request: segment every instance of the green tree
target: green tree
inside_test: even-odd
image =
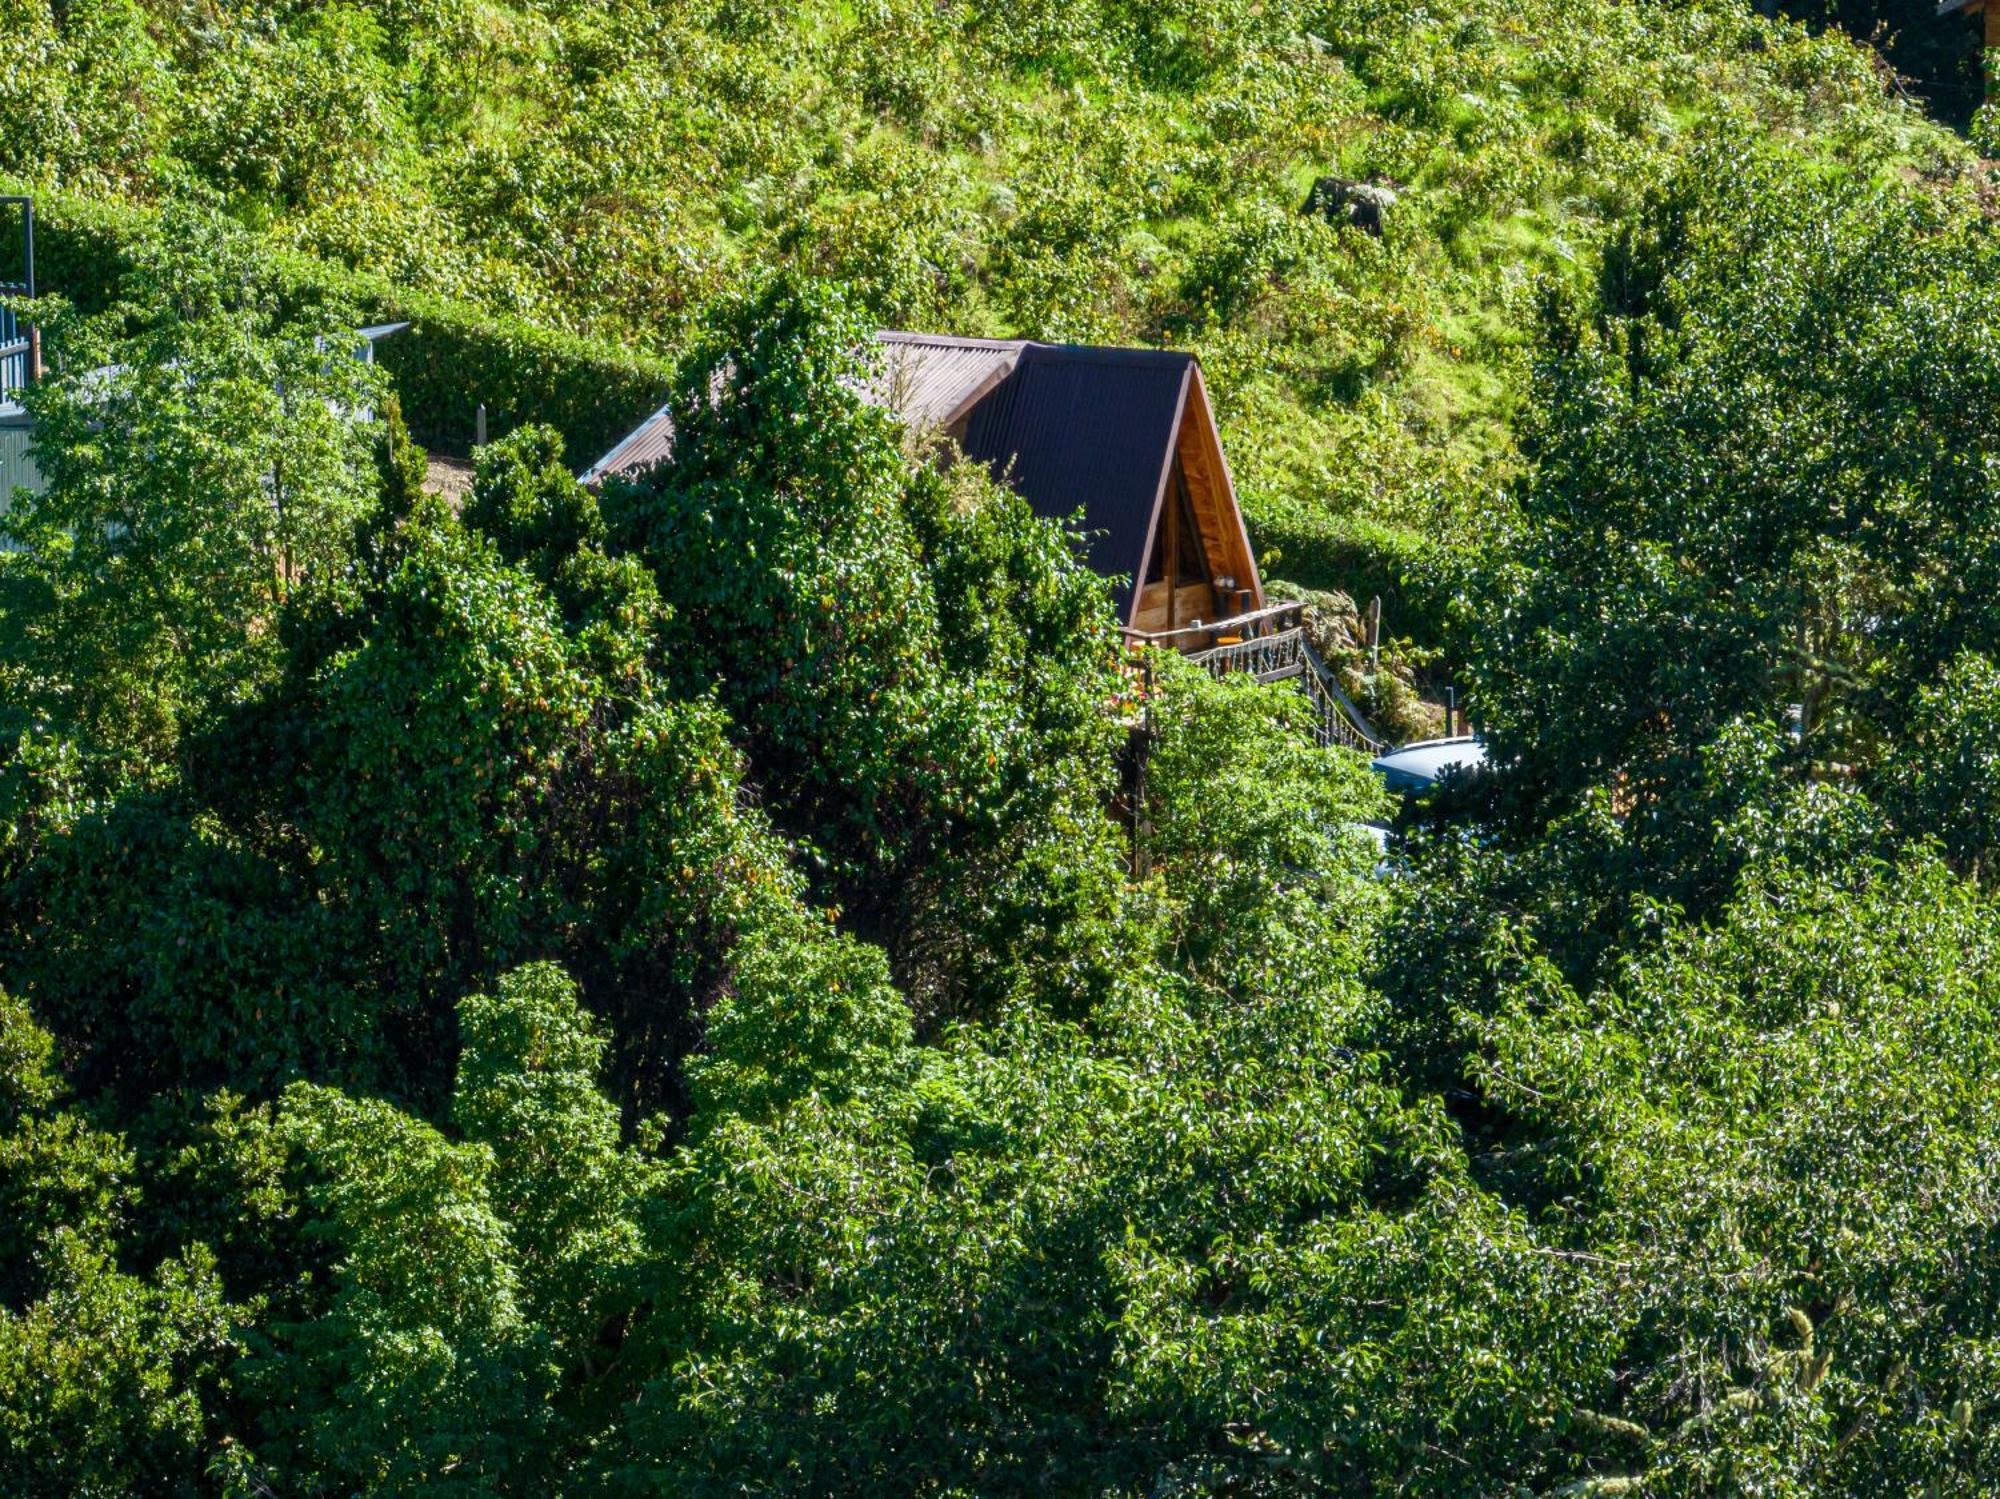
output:
[[[623,1424],[616,1479],[644,1491],[723,1493],[750,1467],[785,1492],[857,1492],[925,1486],[1004,1492],[1398,1484],[1415,1492],[1461,1492],[1465,1473],[1565,1472],[1537,1431],[1608,1379],[1607,1319],[1572,1266],[1541,1253],[1526,1225],[1472,1185],[1441,1110],[1404,1101],[1366,1042],[1379,1017],[1358,975],[1381,901],[1369,888],[1370,844],[1350,826],[1380,796],[1360,767],[1331,759],[1289,728],[1284,691],[1172,673],[1156,767],[1159,874],[1130,900],[1119,981],[1083,1025],[1055,1018],[1027,991],[993,1023],[958,1025],[933,1046],[917,1047],[878,954],[823,946],[811,932],[749,932],[737,990],[710,1019],[711,1050],[693,1063],[695,1121],[651,1260],[657,1312],[642,1333],[661,1372]],[[1217,913],[1239,940],[1196,947]]]
[[[618,1110],[600,1089],[607,1041],[579,1004],[575,983],[554,964],[535,964],[503,975],[495,994],[470,996],[458,1006],[463,1044],[452,1104],[452,1121],[466,1138],[490,1148],[494,1163],[488,1186],[497,1211],[508,1221],[524,1313],[552,1339],[560,1366],[587,1379],[613,1354],[600,1340],[632,1313],[628,1282],[641,1245],[633,1210],[657,1187],[657,1169],[622,1142]]]
[[[132,1257],[139,1200],[132,1152],[121,1138],[97,1128],[64,1102],[51,1040],[19,1001],[0,992],[0,1277],[0,1482],[21,1492],[196,1494],[203,1460],[204,1400],[231,1346],[237,1310],[225,1301],[211,1253],[197,1243],[161,1259],[146,1277],[130,1273],[121,1262]]]
[[[1953,864],[1976,880],[1988,879],[1987,860],[2000,839],[2000,688],[2000,674],[1986,656],[1968,652],[1951,660],[1935,682],[1919,690],[1905,739],[1883,764],[1879,777],[1884,805],[1910,836],[1936,838]]]
[[[780,830],[804,843],[821,892],[859,932],[887,943],[923,1007],[976,1004],[1005,989],[1014,960],[1068,965],[1084,991],[1093,983],[1058,934],[1075,916],[1103,911],[1113,852],[1102,817],[1114,727],[1101,710],[1119,691],[1104,585],[1084,568],[1068,537],[974,471],[911,463],[892,421],[857,395],[868,326],[829,292],[780,278],[732,306],[711,343],[691,357],[671,405],[676,429],[672,457],[604,494],[615,543],[651,567],[673,615],[661,635],[662,672],[682,696],[715,690]]]
[[[277,1127],[303,1174],[309,1234],[328,1243],[329,1297],[301,1321],[274,1320],[265,1332],[270,1344],[245,1370],[267,1431],[254,1450],[279,1473],[382,1492],[455,1487],[504,1488],[516,1468],[532,1463],[547,1432],[549,1363],[541,1353],[542,1334],[523,1313],[507,1226],[490,1202],[493,1155],[484,1145],[454,1142],[382,1101],[354,1099],[306,1083],[286,1092]]]
[[[1571,1429],[1597,1473],[1640,1475],[1644,1492],[1691,1493],[1756,1486],[1770,1492],[1863,1494],[1914,1485],[1967,1494],[1992,1486],[1995,1453],[1985,1413],[1997,1398],[1989,1357],[1999,1307],[1988,1270],[1995,1114],[1991,1093],[1996,926],[1989,906],[1927,857],[1893,866],[1858,860],[1831,877],[1761,860],[1718,922],[1671,929],[1655,954],[1633,960],[1591,992],[1568,988],[1543,965],[1511,987],[1503,1009],[1479,1026],[1484,1094],[1512,1122],[1494,1157],[1521,1185],[1538,1176],[1549,1247],[1589,1267],[1622,1330],[1615,1405]]]
[[[604,1041],[578,1004],[575,984],[556,966],[540,963],[505,974],[493,994],[468,996],[458,1008],[465,1044],[450,1113],[459,1139],[387,1103],[301,1083],[288,1090],[266,1137],[280,1149],[277,1184],[294,1229],[321,1252],[259,1330],[242,1376],[256,1397],[241,1465],[247,1482],[343,1483],[369,1491],[531,1492],[561,1485],[572,1454],[617,1406],[619,1343],[636,1310],[630,1277],[641,1244],[635,1210],[657,1186],[657,1168],[621,1143],[617,1108],[599,1087]]]
[[[0,595],[0,664],[15,722],[39,716],[83,735],[93,749],[137,767],[171,758],[182,734],[271,681],[279,667],[279,616],[289,592],[340,565],[378,488],[363,416],[375,392],[369,369],[353,356],[357,340],[327,313],[315,322],[287,321],[275,308],[245,236],[191,210],[171,216],[137,260],[118,309],[98,320],[69,321],[52,330],[62,372],[27,393],[45,492],[20,498],[0,522],[11,545]]]
[[[697,998],[722,981],[730,931],[760,901],[789,890],[779,853],[759,819],[740,804],[738,759],[711,704],[671,702],[640,665],[649,653],[651,607],[570,633],[557,602],[535,577],[435,503],[411,517],[357,595],[335,591],[306,616],[286,709],[272,727],[280,752],[297,755],[278,789],[288,816],[321,854],[312,875],[345,931],[344,949],[365,954],[406,1058],[423,1060],[411,1086],[438,1097],[458,997],[522,962],[551,957],[573,960],[597,1010],[616,1019],[625,1083],[649,1109],[673,1095],[675,1062],[698,1036]]]
[[[1904,728],[1916,688],[1961,648],[1987,649],[2000,524],[1990,470],[1999,439],[1991,362],[1979,350],[1997,315],[1989,246],[1962,221],[1908,190],[1815,174],[1792,154],[1729,135],[1699,151],[1607,252],[1593,299],[1552,292],[1545,303],[1521,522],[1472,591],[1466,643],[1478,712],[1498,759],[1535,803],[1557,805],[1584,786],[1617,786],[1629,802],[1666,800],[1699,771],[1699,750],[1738,715],[1795,726],[1811,766],[1866,766]]]
[[[506,559],[527,569],[553,593],[571,630],[580,634],[597,670],[608,677],[635,679],[656,663],[658,634],[670,623],[650,571],[637,556],[608,554],[607,529],[596,498],[569,472],[561,437],[550,428],[530,424],[481,449],[477,456],[477,478],[463,517],[467,525],[489,536]]]

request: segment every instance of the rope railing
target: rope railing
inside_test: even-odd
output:
[[[1294,601],[1272,605],[1216,621],[1195,620],[1187,625],[1163,631],[1145,631],[1127,626],[1123,632],[1127,640],[1136,645],[1156,645],[1189,652],[1204,649],[1222,642],[1270,635],[1280,628],[1287,617],[1295,624],[1304,609],[1301,603]]]
[[[1351,700],[1311,644],[1301,626],[1255,636],[1190,654],[1188,659],[1219,677],[1244,672],[1263,682],[1296,679],[1315,711],[1315,738],[1324,746],[1339,744],[1372,756],[1381,753],[1388,745]]]
[[[1300,643],[1307,668],[1303,678],[1320,711],[1323,727],[1322,744],[1339,743],[1373,757],[1392,747],[1373,727],[1340,685],[1335,674],[1318,655],[1308,636],[1300,630]]]

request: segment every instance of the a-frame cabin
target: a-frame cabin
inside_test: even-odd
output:
[[[1198,363],[1187,353],[883,332],[877,336],[879,356],[861,391],[867,399],[894,410],[912,427],[941,431],[1021,493],[1037,513],[1051,519],[1079,518],[1093,569],[1119,581],[1118,617],[1130,634],[1194,649],[1229,639],[1228,623],[1264,609],[1263,589]],[[672,449],[671,419],[663,410],[627,437],[583,476],[591,483],[656,462]]]
[[[1080,514],[1093,568],[1124,580],[1118,599],[1119,621],[1134,633],[1179,636],[1263,608],[1262,586],[1198,363],[1188,353],[882,333],[883,367],[872,394],[913,423],[938,426],[1024,496],[1038,513],[1054,519]]]
[[[1319,740],[1376,754],[1384,746],[1306,637],[1299,602],[1267,604],[1199,365],[1186,353],[882,332],[858,389],[865,399],[896,412],[911,429],[942,433],[1023,496],[1039,516],[1057,520],[1079,519],[1093,570],[1117,581],[1117,617],[1133,645],[1176,648],[1218,675],[1240,671],[1266,681],[1294,679],[1312,704]],[[663,407],[581,476],[587,485],[642,470],[671,456],[674,438],[671,413]]]

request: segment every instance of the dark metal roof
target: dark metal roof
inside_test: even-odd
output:
[[[857,387],[866,400],[893,410],[912,426],[948,426],[965,417],[964,450],[1014,487],[1046,519],[1081,518],[1093,571],[1126,578],[1118,599],[1120,618],[1129,617],[1134,579],[1142,573],[1156,506],[1164,486],[1195,361],[1187,353],[1064,345],[887,332],[877,334],[883,358]],[[582,475],[588,485],[669,457],[675,436],[671,413],[663,406]]]
[[[1013,369],[971,413],[963,442],[967,455],[986,462],[1045,518],[1060,519],[1081,513],[1091,569],[1107,576],[1126,575],[1118,597],[1119,618],[1129,617],[1135,578],[1141,576],[1155,510],[1166,479],[1194,361],[1186,353],[1031,344],[1024,346]]]

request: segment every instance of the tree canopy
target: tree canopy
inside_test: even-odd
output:
[[[1944,151],[1918,171],[1843,46],[1719,4],[1676,8],[1612,70],[1598,6],[1528,68],[1512,38],[1547,11],[1481,7],[1449,23],[1380,8],[949,7],[798,19],[758,5],[210,9],[82,5],[0,11],[41,42],[32,96],[0,69],[0,150],[176,205],[103,308],[43,307],[54,374],[27,394],[45,486],[0,517],[0,1488],[83,1494],[1976,1495],[1999,1485],[2000,907],[1995,906],[2000,269],[1985,212]],[[1171,297],[1120,279],[1140,222],[1096,178],[1172,138],[1151,211],[1212,208],[1230,171],[1358,88],[1382,108],[1355,160],[1411,161],[1450,132],[1470,173],[1559,117],[1602,222],[1487,307],[1527,356],[1490,466],[1446,441],[1389,483],[1478,482],[1482,524],[1444,526],[1403,578],[1432,609],[1420,663],[1463,689],[1489,768],[1394,805],[1363,757],[1318,745],[1296,688],[1126,646],[1079,534],[862,399],[858,351],[884,311],[987,296],[1022,328],[1186,333],[1248,409],[1294,378],[1358,411],[1396,381],[1347,345],[1419,280],[1411,240],[1244,202],[1184,229]],[[672,451],[594,490],[553,427],[526,423],[478,449],[467,494],[431,493],[386,372],[355,359],[355,308],[293,295],[262,257],[273,237],[329,237],[352,202],[479,218],[481,295],[506,300],[543,222],[550,316],[627,327],[673,310]],[[619,235],[656,220],[686,161],[768,167],[728,203],[730,244],[777,249],[701,302]],[[984,131],[1023,183],[966,266],[964,201],[927,185]],[[1818,128],[1848,105],[1846,145],[1673,111],[1709,84]],[[825,159],[766,135],[843,111],[832,75],[893,126]],[[1223,413],[1271,508],[1353,519]],[[485,111],[544,102],[554,78],[583,97],[544,165]],[[1453,209],[1499,191],[1427,176],[1442,246]],[[1021,85],[1032,132],[978,87],[994,68]],[[1328,420],[1307,464],[1358,479]],[[588,165],[605,236],[566,213]],[[449,168],[407,159],[411,141],[465,147]],[[1274,349],[1315,371],[1242,372]],[[1340,603],[1306,587],[1329,639]],[[168,101],[161,76],[216,86]]]

